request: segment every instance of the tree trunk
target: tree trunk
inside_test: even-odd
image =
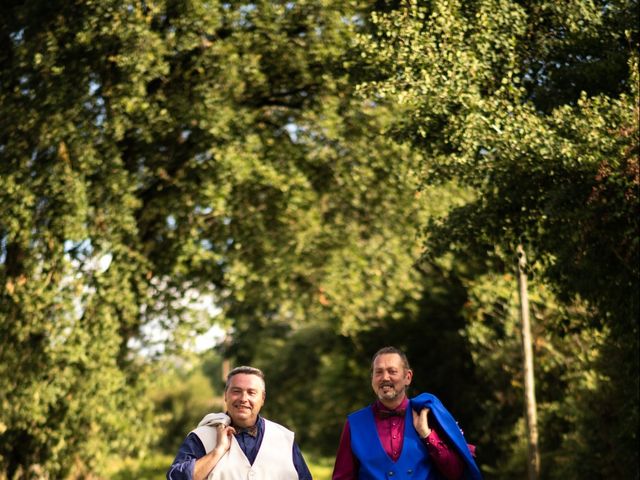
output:
[[[520,310],[523,356],[523,363],[525,391],[525,399],[528,441],[528,466],[529,480],[537,480],[540,469],[540,461],[538,447],[537,412],[535,393],[534,373],[531,328],[529,314],[529,305],[527,287],[527,278],[525,270],[526,262],[526,256],[522,245],[518,245],[517,249],[518,261],[518,279],[520,302]]]

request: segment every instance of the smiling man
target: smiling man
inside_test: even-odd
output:
[[[227,413],[212,413],[205,416],[196,428],[187,436],[167,474],[167,480],[313,480],[300,449],[294,441],[294,433],[282,426],[259,415],[266,397],[266,389],[263,371],[256,368],[244,366],[231,370],[227,377],[224,396]]]
[[[392,479],[451,480],[466,479],[479,480],[481,476],[473,458],[474,447],[468,445],[454,419],[435,396],[424,393],[410,400],[405,393],[413,378],[406,355],[395,347],[384,347],[374,354],[372,361],[371,384],[377,399],[374,403],[349,415],[343,429],[336,457],[332,480],[371,480]]]

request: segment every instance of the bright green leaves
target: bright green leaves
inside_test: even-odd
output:
[[[52,6],[45,2],[1,6],[0,93],[0,334],[13,348],[0,351],[0,467],[12,471],[36,463],[53,476],[64,476],[77,456],[93,472],[111,451],[125,452],[147,444],[151,436],[138,356],[151,324],[168,330],[165,348],[179,351],[184,340],[220,321],[234,332],[230,354],[240,361],[274,362],[271,370],[285,382],[301,352],[312,352],[291,391],[327,400],[311,404],[324,414],[334,388],[343,405],[355,406],[354,394],[334,381],[346,375],[355,386],[370,344],[396,339],[422,353],[421,337],[446,326],[445,342],[458,345],[464,330],[482,375],[500,377],[500,361],[512,360],[512,330],[502,344],[496,338],[505,325],[486,325],[487,306],[504,300],[509,281],[484,269],[502,270],[515,242],[525,239],[538,272],[554,282],[564,301],[579,294],[601,310],[610,332],[625,331],[638,304],[623,301],[637,281],[637,155],[636,92],[637,77],[628,77],[628,42],[638,31],[625,14],[631,5],[624,2],[513,2],[505,0],[415,2],[378,12],[370,2],[304,0],[244,2],[174,1],[133,4],[105,1]],[[303,401],[291,408],[307,427],[311,441],[332,439]],[[212,300],[222,311],[214,320],[191,308],[198,295]],[[471,302],[466,330],[456,323],[467,293]],[[554,313],[545,310],[539,319],[551,331],[556,324]],[[567,359],[575,351],[555,339],[548,341]],[[463,353],[441,368],[465,369]],[[13,445],[26,445],[30,458],[16,458]],[[557,361],[545,359],[543,366],[557,378]],[[464,257],[432,258],[433,252],[464,253]],[[430,243],[421,265],[422,233]],[[481,356],[484,340],[492,345],[491,356]],[[287,391],[276,407],[286,413]]]
[[[630,386],[637,390],[637,376],[625,368],[611,369],[597,359],[605,351],[637,367],[637,334],[637,324],[628,320],[638,318],[638,232],[637,59],[638,26],[628,27],[637,9],[635,2],[526,2],[495,1],[461,2],[435,1],[423,7],[413,2],[389,13],[373,15],[374,34],[360,38],[367,62],[378,67],[382,75],[359,88],[369,99],[405,106],[404,116],[394,129],[424,154],[424,183],[445,185],[451,181],[469,190],[468,203],[452,208],[427,228],[428,258],[452,252],[460,259],[476,259],[499,274],[511,267],[515,245],[524,242],[538,278],[551,284],[560,301],[570,306],[574,300],[586,301],[595,310],[579,317],[581,343],[594,334],[592,327],[606,325],[606,334],[593,341],[594,357],[580,359],[591,377],[580,377],[584,384],[579,390],[566,389],[574,404],[591,388],[588,398],[627,398]],[[497,299],[488,298],[509,290],[499,276],[488,285],[483,277],[470,279],[468,289],[475,313],[483,318],[471,320],[467,333],[478,368],[486,369],[487,378],[500,371],[500,363],[511,365],[502,341],[514,337],[506,302],[499,305],[502,317],[490,327]],[[627,460],[632,447],[621,423],[611,432],[611,441],[622,448],[612,456]],[[606,476],[632,476],[632,470],[619,469],[605,460],[585,466]],[[581,447],[565,445],[574,455],[569,465],[550,467],[550,471],[570,471],[588,450],[589,440]],[[537,334],[541,339],[558,331],[550,310],[539,318],[546,330]],[[591,415],[574,416],[563,409],[555,414],[579,425]],[[565,359],[579,353],[557,337],[552,344],[565,350]],[[510,477],[519,475],[508,465],[497,466],[495,471]],[[553,432],[547,440],[551,446],[562,432]],[[541,354],[541,369],[548,368],[547,359]],[[554,419],[553,402],[547,419]],[[637,407],[637,391],[630,402]],[[637,415],[628,420],[637,426]],[[620,465],[636,462],[621,459]]]
[[[10,473],[35,463],[54,476],[65,476],[78,456],[85,469],[98,472],[106,455],[148,445],[152,423],[143,426],[149,404],[138,392],[145,383],[134,378],[145,371],[136,356],[151,327],[168,329],[166,350],[179,350],[184,339],[220,320],[235,329],[235,348],[251,359],[259,342],[277,330],[282,339],[309,325],[326,332],[335,328],[347,335],[371,328],[393,313],[395,303],[417,291],[413,263],[419,253],[414,241],[425,207],[416,195],[415,154],[383,134],[395,118],[392,111],[375,108],[356,100],[343,63],[352,56],[354,30],[363,27],[357,2],[260,2],[250,5],[227,2],[153,2],[136,5],[108,2],[89,2],[53,12],[46,2],[3,8],[10,53],[3,55],[2,79],[0,233],[1,333],[16,349],[1,351],[2,467]],[[190,307],[193,291],[212,299],[223,311],[218,319],[204,318]],[[31,453],[23,461],[14,454],[17,444]],[[20,371],[20,383],[9,375]]]

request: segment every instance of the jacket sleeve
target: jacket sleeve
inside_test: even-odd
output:
[[[205,449],[198,437],[194,433],[190,433],[182,443],[174,460],[166,475],[167,480],[192,480],[193,476],[195,461],[205,455]]]

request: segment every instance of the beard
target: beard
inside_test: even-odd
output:
[[[404,392],[404,388],[400,388],[392,383],[386,382],[379,385],[377,391],[377,395],[380,400],[393,400],[401,396]]]

